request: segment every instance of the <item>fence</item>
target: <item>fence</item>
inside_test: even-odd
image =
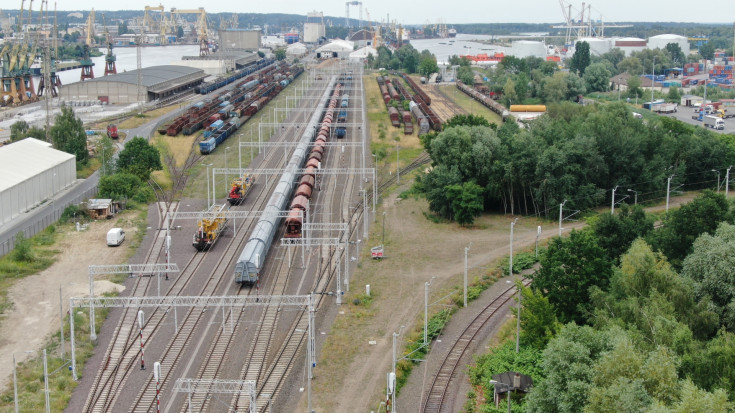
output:
[[[74,204],[78,204],[84,200],[94,196],[97,192],[97,185],[78,195],[70,200],[56,201],[52,201],[50,207],[43,207],[45,211],[41,213],[39,219],[35,215],[29,218],[34,221],[33,223],[7,236],[7,239],[0,240],[0,257],[4,256],[14,249],[16,235],[22,231],[27,239],[39,233],[59,220],[65,208],[70,205]]]

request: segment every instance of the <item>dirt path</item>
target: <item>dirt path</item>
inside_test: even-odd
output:
[[[124,263],[129,252],[130,243],[128,239],[134,236],[135,229],[126,218],[132,214],[129,213],[112,220],[92,222],[86,231],[77,232],[69,228],[62,234],[54,247],[60,251],[56,263],[43,272],[21,279],[10,290],[9,297],[14,307],[0,320],[0,389],[12,385],[12,353],[19,363],[35,355],[26,351],[40,351],[47,337],[52,334],[57,333],[60,327],[59,304],[59,288],[62,289],[64,314],[68,312],[69,298],[73,296],[85,296],[89,294],[88,265]],[[106,246],[106,234],[109,229],[118,226],[124,227],[128,238],[120,247],[112,248]],[[104,280],[95,281],[95,294],[101,294],[113,290],[119,290],[123,287]],[[67,359],[69,348],[68,337],[65,337]]]

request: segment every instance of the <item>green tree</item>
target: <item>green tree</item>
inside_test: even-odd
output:
[[[547,250],[540,259],[541,268],[532,277],[532,287],[544,293],[556,310],[559,318],[562,322],[576,321],[583,322],[589,312],[589,293],[590,287],[595,286],[606,288],[612,271],[610,262],[591,231],[586,230],[580,231],[573,230],[568,238],[557,237],[552,240]]]
[[[576,43],[575,48],[575,52],[572,58],[570,66],[570,70],[579,74],[579,76],[583,76],[586,70],[590,63],[590,50],[589,43],[582,41]]]
[[[588,92],[595,92],[599,91],[601,92],[608,91],[609,87],[611,74],[603,63],[593,63],[588,66],[584,72],[583,78],[586,84],[586,88]]]
[[[183,39],[184,35],[184,30],[182,26],[177,26],[177,39]]]
[[[668,43],[665,47],[665,49],[670,55],[672,61],[679,65],[683,65],[686,61],[686,57],[680,47],[678,43]]]
[[[709,42],[706,42],[706,43],[699,47],[699,53],[704,59],[711,60],[714,58],[715,47],[712,41]]]
[[[567,99],[575,98],[580,95],[584,95],[587,91],[586,87],[585,82],[583,78],[574,73],[567,73],[565,78],[567,85]]]
[[[75,155],[77,163],[84,164],[88,161],[89,156],[86,145],[86,132],[80,119],[76,118],[72,109],[68,106],[62,106],[60,114],[56,116],[54,124],[50,130],[50,135],[52,139],[54,147],[59,150]]]
[[[581,412],[588,399],[594,375],[594,363],[599,358],[600,354],[611,349],[612,343],[610,332],[598,331],[588,326],[577,326],[574,322],[564,326],[558,335],[550,341],[543,353],[542,367],[545,378],[541,383],[534,383],[533,389],[526,397],[527,405],[525,410],[529,413],[574,413]]]
[[[549,103],[552,102],[558,102],[566,99],[568,90],[566,77],[568,76],[561,72],[553,73],[553,76],[543,79],[541,88],[541,92],[545,102]]]
[[[490,126],[490,125],[486,118],[478,115],[469,114],[465,115],[459,114],[461,115],[456,115],[448,120],[445,124],[445,128],[457,126]]]
[[[454,185],[461,185],[462,179],[459,172],[456,167],[449,168],[445,164],[441,164],[436,167],[428,174],[421,178],[418,182],[426,197],[429,204],[429,208],[436,213],[445,218],[450,219],[452,212],[452,204],[453,200],[449,197],[446,187]]]
[[[619,262],[619,257],[626,252],[634,240],[640,237],[644,237],[653,230],[653,226],[654,220],[646,215],[642,207],[638,206],[629,207],[627,204],[623,204],[618,210],[617,214],[602,213],[592,225],[592,229],[596,235],[600,246],[605,250],[608,257],[611,261],[615,263]]]
[[[673,86],[669,88],[669,91],[667,95],[667,100],[671,102],[679,103],[681,100],[681,96],[677,87]]]
[[[464,83],[468,85],[473,85],[474,83],[474,73],[470,67],[466,66],[462,66],[458,69],[457,74],[457,78]]]
[[[637,57],[632,56],[624,59],[617,66],[618,70],[622,73],[627,73],[633,76],[639,76],[644,73],[643,66],[641,60]]]
[[[275,50],[274,53],[276,60],[284,60],[286,57],[286,50],[282,48],[279,48]]]
[[[519,104],[519,96],[516,92],[516,87],[515,83],[512,78],[508,78],[503,88],[503,98],[507,107],[514,103]]]
[[[24,232],[20,230],[16,235],[14,243],[14,248],[12,253],[12,257],[14,261],[19,262],[30,262],[34,260],[31,240],[26,237]]]
[[[429,77],[433,73],[439,72],[439,69],[435,58],[433,56],[428,58],[422,57],[418,66],[418,73],[424,76]]]
[[[120,199],[132,199],[142,186],[142,180],[137,176],[130,173],[117,173],[115,174],[101,177],[99,183],[99,195],[101,198]]]
[[[459,185],[448,185],[445,189],[450,200],[453,217],[460,225],[465,226],[473,224],[475,218],[480,215],[484,208],[483,203],[483,189],[474,182],[470,181]]]
[[[640,98],[644,92],[641,88],[641,79],[637,76],[629,76],[627,83],[627,93],[628,97],[633,98]]]
[[[10,137],[12,142],[18,141],[28,137],[29,125],[23,120],[18,120],[10,126]]]
[[[647,239],[654,249],[662,251],[673,265],[678,268],[684,259],[692,250],[692,244],[702,233],[714,233],[721,221],[730,221],[728,203],[724,196],[706,189],[702,194],[677,210],[670,212],[668,217],[664,219],[663,227],[649,234]]]
[[[721,322],[730,331],[735,330],[735,226],[722,222],[713,235],[705,233],[698,237],[692,247],[692,253],[687,256],[683,263],[682,275],[693,280],[695,284],[695,290],[698,297],[706,297],[714,304],[713,309],[719,314]]]
[[[538,349],[543,350],[551,339],[561,330],[562,325],[558,321],[554,311],[554,307],[544,295],[540,291],[525,287],[522,287],[521,333],[521,342],[523,346],[530,346]]]
[[[105,175],[109,174],[114,173],[114,165],[113,158],[115,150],[114,144],[111,138],[105,136],[99,140],[96,146],[95,151],[100,160],[101,165],[100,168],[101,175]]]
[[[142,180],[146,180],[150,177],[150,173],[155,170],[161,170],[162,166],[158,149],[150,145],[147,140],[141,137],[134,137],[131,141],[126,144],[124,149],[119,154],[117,163],[117,167],[120,171],[132,173],[137,176]]]

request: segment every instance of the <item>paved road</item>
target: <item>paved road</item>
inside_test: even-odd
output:
[[[694,112],[694,108],[690,107],[679,106],[678,111],[674,113],[668,114],[663,114],[660,116],[670,116],[680,120],[687,124],[696,125],[700,126],[705,127],[702,122],[692,119],[692,116],[696,115]],[[725,126],[724,130],[719,130],[709,129],[716,132],[721,133],[735,133],[735,118],[728,119],[724,119]]]

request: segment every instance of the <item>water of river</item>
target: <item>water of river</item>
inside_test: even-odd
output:
[[[171,45],[173,46],[145,47],[141,47],[141,55],[142,67],[146,67],[171,64],[172,62],[181,60],[181,56],[198,56],[199,52],[199,45]],[[116,57],[116,68],[118,73],[137,69],[137,52],[135,47],[120,47],[113,50]],[[80,81],[81,69],[75,69],[58,72],[63,86],[64,85]],[[93,58],[95,78],[104,76],[105,63],[105,55]],[[106,53],[106,49],[100,49],[101,52]],[[34,79],[37,85],[40,79]]]
[[[439,64],[445,64],[451,55],[475,55],[483,53],[492,55],[497,52],[501,52],[508,54],[509,48],[505,47],[480,43],[476,40],[481,40],[486,41],[491,39],[490,35],[457,34],[454,39],[421,39],[411,40],[412,46],[420,52],[424,50],[428,50],[435,55]]]

